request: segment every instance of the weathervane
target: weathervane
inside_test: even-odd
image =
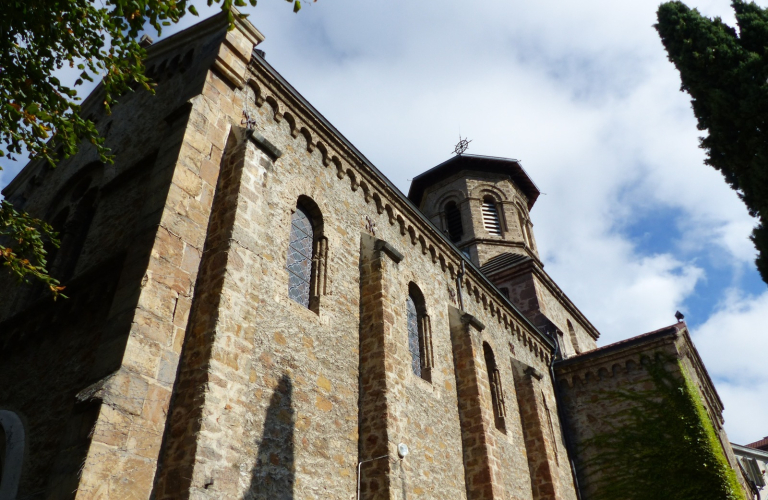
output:
[[[465,152],[468,148],[469,143],[473,141],[470,141],[472,140],[462,139],[460,135],[460,140],[455,147],[454,152],[454,154],[461,155]]]

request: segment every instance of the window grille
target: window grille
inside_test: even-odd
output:
[[[312,270],[314,233],[309,215],[301,207],[297,207],[296,211],[292,214],[289,249],[288,247],[287,269],[289,274],[289,297],[295,301],[309,308],[310,302],[310,284],[312,276]]]
[[[463,236],[463,227],[461,217],[461,213],[455,202],[449,202],[445,208],[445,213],[447,226],[449,237],[453,243],[460,241]]]
[[[483,200],[482,209],[483,224],[486,230],[491,234],[501,236],[501,227],[498,212],[494,200],[487,198]]]

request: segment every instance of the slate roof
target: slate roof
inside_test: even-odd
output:
[[[529,211],[540,194],[539,190],[522,167],[518,160],[505,158],[466,154],[453,156],[454,157],[413,178],[409,191],[408,197],[415,205],[419,206],[425,190],[430,186],[463,170],[505,174],[510,176],[515,184],[521,189],[528,199]]]
[[[497,272],[507,268],[512,267],[532,259],[528,256],[509,252],[505,252],[490,259],[484,265],[480,267],[481,272],[487,276],[490,276]]]

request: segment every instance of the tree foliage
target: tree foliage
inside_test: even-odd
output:
[[[764,281],[768,284],[768,11],[751,2],[733,0],[732,4],[739,29],[724,24],[720,18],[709,19],[678,1],[664,3],[659,7],[657,29],[670,59],[680,72],[683,91],[690,94],[699,129],[708,131],[708,136],[701,138],[701,147],[707,151],[706,163],[720,171],[729,185],[736,190],[752,216],[758,217],[758,223],[751,236],[758,251],[757,266]]]
[[[0,147],[0,155],[14,159],[28,153],[32,160],[43,159],[53,166],[62,158],[74,155],[83,142],[94,144],[103,162],[111,162],[111,157],[92,121],[81,116],[76,87],[87,80],[101,79],[101,92],[107,113],[120,95],[138,86],[152,92],[152,82],[144,74],[143,60],[146,54],[137,36],[150,26],[161,34],[162,28],[176,22],[188,12],[198,15],[190,0],[105,0],[99,3],[88,0],[5,0],[0,11]],[[56,295],[61,288],[58,282],[48,275],[42,242],[44,238],[58,246],[57,236],[49,226],[3,202],[0,209],[0,261],[16,276],[25,281],[32,279],[45,282]],[[235,6],[246,6],[246,0],[206,0],[208,4],[220,3],[230,22],[230,28],[234,27]],[[76,68],[80,75],[72,87],[65,85],[54,75],[64,67]],[[288,0],[296,13],[301,7],[300,0]],[[254,7],[257,0],[247,0]]]

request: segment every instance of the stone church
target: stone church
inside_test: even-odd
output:
[[[645,402],[637,398],[663,379],[688,391],[698,426],[708,432],[708,445],[697,449],[729,482],[731,498],[742,498],[742,477],[722,425],[722,404],[683,322],[598,349],[599,332],[545,271],[537,249],[531,213],[540,191],[517,160],[459,153],[414,178],[406,197],[276,71],[256,48],[264,36],[244,19],[228,32],[225,17],[216,16],[148,47],[147,72],[157,83],[156,96],[140,90],[124,96],[109,117],[103,113],[99,87],[82,106],[116,156],[115,164],[103,165],[88,147],[53,170],[38,160],[27,165],[2,193],[15,206],[51,222],[61,235],[61,248],[49,247],[50,271],[66,285],[67,298],[55,302],[35,285],[0,283],[0,500],[20,499],[569,499],[611,498],[611,486],[642,482],[646,468],[621,463],[622,454],[638,465],[643,457],[620,447],[627,435],[654,438],[631,416],[648,415],[643,404],[665,402],[663,390]],[[628,431],[616,438],[603,432],[617,427]],[[665,437],[665,448],[674,448],[675,433]]]

